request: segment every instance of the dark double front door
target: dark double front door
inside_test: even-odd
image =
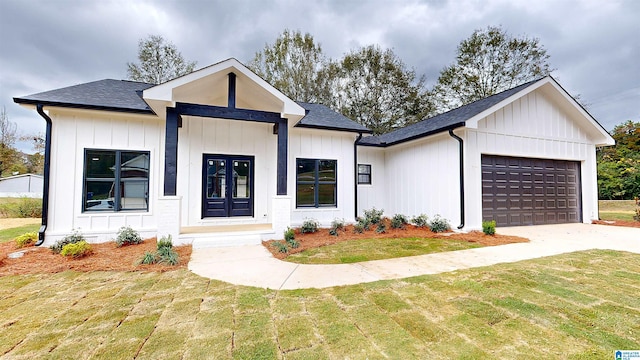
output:
[[[253,203],[254,157],[250,156],[220,155],[204,154],[203,159],[203,168],[202,217],[220,217],[253,216]]]

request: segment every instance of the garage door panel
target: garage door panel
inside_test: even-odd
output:
[[[581,221],[580,178],[580,163],[572,161],[508,157],[491,155],[482,155],[482,198],[483,220],[496,220],[497,226],[510,226],[575,222]]]

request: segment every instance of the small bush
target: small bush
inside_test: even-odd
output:
[[[364,218],[371,224],[377,224],[381,222],[384,211],[383,209],[377,210],[374,206],[372,209],[368,210],[364,210]]]
[[[155,264],[157,260],[156,258],[156,254],[153,253],[149,251],[146,251],[144,255],[142,257],[138,262],[138,264],[142,264],[147,265]]]
[[[15,218],[36,218],[42,216],[42,199],[36,198],[28,198],[24,197],[15,202],[9,202],[4,204],[0,204],[0,217]]]
[[[451,226],[447,219],[445,219],[439,216],[441,215],[436,215],[431,221],[429,224],[429,227],[432,232],[437,232],[435,233],[443,232],[451,230]]]
[[[495,220],[490,220],[492,221],[485,221],[482,223],[483,233],[487,235],[494,235],[495,233],[496,224]]]
[[[408,220],[407,217],[401,214],[395,214],[391,220],[391,228],[396,229],[404,229],[406,224],[408,224]]]
[[[92,254],[92,249],[90,245],[85,241],[84,240],[74,243],[69,243],[63,246],[60,252],[61,255],[66,256],[70,256],[76,259]]]
[[[358,216],[356,225],[361,226],[363,230],[364,231],[368,231],[370,228],[371,224],[369,220],[365,217],[359,217]]]
[[[295,239],[295,233],[293,229],[289,228],[286,229],[284,233],[284,239],[288,242]]]
[[[380,233],[378,234],[384,233],[386,232],[386,228],[385,224],[381,221],[382,222],[379,222],[376,229],[376,233]]]
[[[143,241],[138,232],[128,226],[124,227],[121,227],[118,232],[116,239],[116,243],[117,247],[122,247],[122,246],[138,244],[142,243]]]
[[[423,228],[428,226],[429,225],[428,218],[426,214],[421,214],[417,216],[416,216],[411,219],[411,221],[415,226]]]
[[[166,236],[162,236],[160,240],[157,240],[157,250],[159,250],[163,248],[171,248],[173,247],[172,240],[172,236],[170,235]]]
[[[344,230],[344,225],[345,227],[344,220],[342,219],[337,219],[337,218],[332,221],[331,226],[329,233],[334,236],[338,236],[339,235],[339,231]]]
[[[271,246],[275,247],[280,253],[288,253],[288,248],[286,244],[286,242],[279,241],[276,241],[272,242]]]
[[[300,243],[296,240],[292,238],[290,240],[286,240],[287,245],[291,248],[294,249],[299,247]]]
[[[20,235],[14,239],[17,247],[20,248],[27,246],[35,242],[38,238],[38,233],[36,232],[28,232],[21,235]]]
[[[157,249],[157,263],[162,264],[173,265],[177,265],[179,261],[179,256],[172,246],[164,246]]]
[[[359,234],[363,233],[365,229],[364,225],[359,222],[357,222],[354,226],[354,233],[358,233]]]
[[[54,253],[60,253],[65,245],[76,243],[80,242],[85,240],[83,236],[79,230],[73,230],[73,233],[64,237],[64,238],[55,242],[50,248]]]
[[[317,232],[319,227],[319,223],[317,220],[313,219],[305,219],[300,230],[302,234],[307,233],[313,233]]]

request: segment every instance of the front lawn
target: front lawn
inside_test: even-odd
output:
[[[635,213],[636,205],[634,200],[599,200],[599,216],[601,220],[612,221],[634,221],[633,216]]]
[[[111,359],[385,359],[610,359],[616,349],[640,349],[640,255],[601,250],[568,254],[541,259],[427,276],[318,290],[278,291],[232,285],[199,277],[184,269],[164,272],[130,272],[104,271],[6,276],[0,278],[0,357],[24,359],[38,358]]]
[[[38,223],[36,224],[31,224],[15,227],[13,227],[0,231],[0,243],[11,241],[16,237],[25,233],[30,232],[36,232],[40,229],[40,224]]]
[[[457,240],[426,238],[414,238],[367,239],[355,240],[341,242],[326,246],[308,249],[298,253],[290,255],[283,260],[303,264],[329,264],[350,263],[383,259],[411,256],[481,247],[481,244]]]

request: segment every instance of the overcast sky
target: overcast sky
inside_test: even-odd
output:
[[[187,60],[198,61],[197,69],[233,56],[245,64],[267,43],[272,43],[285,28],[310,33],[328,56],[337,59],[351,49],[372,44],[392,49],[406,64],[427,77],[429,85],[433,84],[442,68],[453,62],[457,45],[475,30],[500,25],[510,34],[537,37],[549,53],[554,76],[565,89],[589,105],[588,110],[607,130],[626,120],[640,121],[640,1],[590,0],[579,1],[565,0],[544,1],[540,0],[432,0],[428,1],[360,0],[192,0],[99,0],[0,0],[0,106],[5,106],[11,121],[16,122],[21,133],[43,132],[45,121],[36,114],[13,103],[12,98],[105,78],[126,79],[126,62],[137,61],[137,40],[151,34],[159,34],[175,44]],[[28,150],[28,146],[20,144],[21,149]]]

